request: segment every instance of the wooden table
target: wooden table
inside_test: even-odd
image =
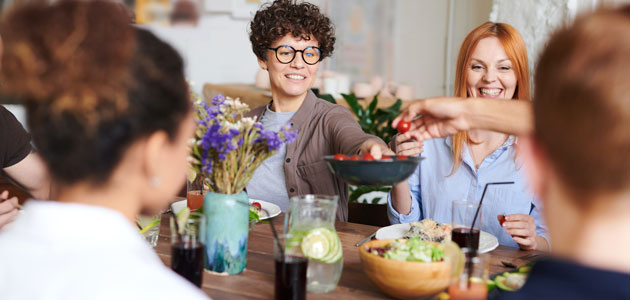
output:
[[[214,299],[273,299],[274,287],[274,271],[272,235],[269,225],[259,223],[250,234],[248,245],[247,268],[242,274],[227,276],[204,272],[202,290]],[[388,299],[389,297],[378,290],[363,273],[356,243],[376,231],[379,227],[343,222],[336,222],[335,226],[342,243],[344,264],[340,281],[335,291],[325,294],[308,294],[307,299]],[[531,254],[542,253],[535,251],[525,251],[505,246],[500,246],[490,253],[490,273],[493,274],[510,270],[501,264],[501,261],[507,261],[519,266],[527,263],[537,258],[526,258]],[[155,250],[165,265],[170,266],[170,232],[168,216],[163,214],[160,231],[160,237]],[[276,230],[281,231],[284,218],[282,216],[274,218]]]

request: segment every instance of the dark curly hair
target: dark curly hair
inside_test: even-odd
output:
[[[171,140],[175,140],[181,122],[191,109],[183,69],[183,60],[175,50],[148,31],[132,27],[125,12],[115,2],[98,0],[94,1],[70,0],[51,5],[33,4],[17,8],[7,16],[2,28],[6,49],[3,59],[2,77],[4,81],[4,92],[21,99],[26,107],[28,122],[35,145],[48,168],[54,181],[63,186],[85,181],[95,184],[106,182],[130,146],[136,141],[157,131],[165,131]]]
[[[276,41],[289,33],[296,37],[300,37],[305,40],[309,40],[311,35],[318,41],[322,59],[331,55],[333,51],[336,39],[334,35],[334,26],[328,17],[322,14],[317,6],[306,2],[299,3],[295,0],[277,0],[271,4],[267,4],[257,11],[253,19],[250,24],[250,30],[249,34],[253,51],[260,60],[265,60],[268,48]]]

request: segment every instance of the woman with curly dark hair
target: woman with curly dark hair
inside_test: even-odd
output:
[[[247,188],[249,197],[278,204],[284,212],[289,209],[289,198],[297,195],[312,194],[338,195],[340,199],[337,214],[337,220],[348,220],[347,205],[348,192],[347,185],[339,178],[331,174],[326,163],[323,159],[324,155],[340,153],[351,155],[370,154],[379,159],[383,152],[389,151],[383,141],[376,137],[364,133],[349,110],[316,97],[314,93],[310,90],[316,77],[320,61],[332,54],[335,41],[333,25],[328,17],[322,14],[317,6],[306,2],[299,2],[292,0],[278,0],[261,8],[256,14],[250,25],[250,41],[261,68],[268,71],[272,93],[272,101],[267,105],[259,107],[250,112],[250,116],[257,116],[266,128],[276,130],[289,123],[299,132],[296,142],[282,148],[272,157],[265,161],[255,173]]]
[[[36,3],[16,8],[3,19],[2,33],[6,43],[2,69],[3,91],[24,101],[34,142],[57,190],[55,201],[28,200],[16,221],[0,233],[0,289],[4,299],[208,299],[200,290],[167,268],[140,234],[134,223],[138,214],[154,215],[167,207],[181,187],[187,166],[188,142],[195,128],[184,75],[182,59],[174,49],[147,31],[132,27],[125,12],[113,1],[70,1],[58,1],[50,6]]]

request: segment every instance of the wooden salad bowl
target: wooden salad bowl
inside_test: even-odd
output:
[[[365,243],[360,246],[359,253],[363,269],[368,278],[383,292],[392,297],[400,299],[410,299],[430,296],[438,293],[446,288],[450,282],[450,274],[451,268],[450,263],[445,261],[428,263],[391,260],[370,253],[366,250],[372,247],[382,247],[394,240],[374,240]]]

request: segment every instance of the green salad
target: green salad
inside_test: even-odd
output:
[[[403,240],[396,240],[382,247],[373,247],[369,249],[370,253],[389,259],[404,261],[429,262],[444,261],[444,250],[441,244],[436,245],[432,243],[426,242],[417,237],[408,239],[406,242]]]

